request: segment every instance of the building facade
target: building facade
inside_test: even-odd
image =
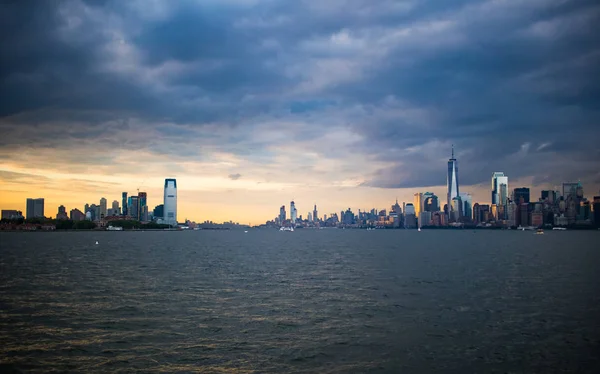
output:
[[[164,220],[166,224],[173,225],[177,225],[177,186],[176,179],[165,179],[164,192]]]
[[[100,211],[100,218],[103,218],[107,216],[107,199],[103,197],[100,200],[100,205],[99,203]]]
[[[39,218],[44,218],[44,198],[28,198],[26,204],[26,219]]]
[[[1,219],[5,219],[12,220],[17,219],[24,218],[21,211],[15,210],[2,210],[1,213]]]
[[[74,221],[82,221],[86,219],[86,215],[78,209],[76,208],[70,211],[70,219]]]
[[[128,214],[128,193],[126,192],[122,192],[122,214],[123,216],[127,216]]]
[[[292,224],[295,224],[297,219],[297,212],[294,201],[291,201],[290,204],[290,217]]]
[[[491,204],[502,205],[506,205],[508,198],[508,177],[502,172],[494,172],[492,176]]]
[[[515,188],[513,193],[514,197],[514,201],[516,204],[529,203],[530,201],[530,189],[526,187],[523,187],[519,188]]]
[[[56,217],[57,220],[65,220],[69,219],[69,216],[67,215],[66,208],[62,205],[60,205],[58,209],[58,211]]]

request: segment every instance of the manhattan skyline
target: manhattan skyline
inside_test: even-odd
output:
[[[531,196],[539,196],[541,190],[560,189],[561,183],[581,181],[588,196],[600,194],[600,149],[598,145],[600,38],[593,28],[600,20],[600,6],[589,0],[575,3],[501,1],[443,2],[426,5],[407,1],[332,1],[283,4],[268,1],[144,2],[113,2],[69,1],[58,3],[15,3],[2,6],[2,62],[0,92],[9,99],[0,102],[0,208],[24,210],[26,198],[45,197],[47,212],[56,212],[59,204],[73,209],[103,197],[120,201],[121,192],[147,191],[149,207],[162,204],[164,178],[178,179],[178,219],[227,221],[257,224],[272,218],[280,205],[295,201],[299,215],[306,216],[316,202],[320,214],[347,209],[387,208],[394,200],[412,202],[413,193],[430,191],[443,198],[447,193],[447,165],[453,143],[458,162],[460,191],[471,193],[474,202],[491,203],[490,176],[500,170],[510,178],[510,187],[531,187]]]

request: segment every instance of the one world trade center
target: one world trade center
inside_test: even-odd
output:
[[[459,197],[459,191],[458,172],[457,161],[454,156],[454,148],[452,145],[452,156],[448,162],[447,185],[447,207],[448,215],[451,216],[452,199]]]

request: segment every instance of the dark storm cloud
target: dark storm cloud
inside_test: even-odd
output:
[[[543,183],[579,175],[596,184],[597,176],[588,170],[599,170],[597,142],[600,100],[600,7],[593,1],[532,0],[528,1],[441,1],[437,2],[348,0],[279,2],[242,0],[161,2],[75,1],[56,2],[9,2],[0,7],[0,95],[1,148],[32,146],[59,148],[75,143],[85,148],[110,145],[112,149],[144,150],[163,155],[191,155],[200,158],[199,145],[215,145],[217,149],[245,156],[273,152],[267,147],[283,142],[270,134],[279,130],[290,145],[318,140],[333,128],[344,128],[361,139],[351,143],[352,151],[389,166],[366,172],[366,185],[389,188],[444,185],[445,165],[452,143],[457,147],[462,184],[487,183],[492,171],[503,170],[512,178],[535,176],[534,182]],[[327,158],[346,157],[333,145],[312,150]],[[211,136],[209,131],[197,132],[212,125],[230,129],[230,133]],[[287,125],[256,128],[266,132],[258,135],[254,126],[278,121]],[[151,139],[130,134],[153,134]],[[64,136],[50,136],[59,130]]]

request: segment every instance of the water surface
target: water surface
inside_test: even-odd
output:
[[[0,370],[90,372],[104,372],[379,373],[490,373],[600,372],[600,248],[598,232],[548,232],[544,235],[515,231],[504,231],[298,230],[292,233],[267,230],[240,231],[0,233]]]

